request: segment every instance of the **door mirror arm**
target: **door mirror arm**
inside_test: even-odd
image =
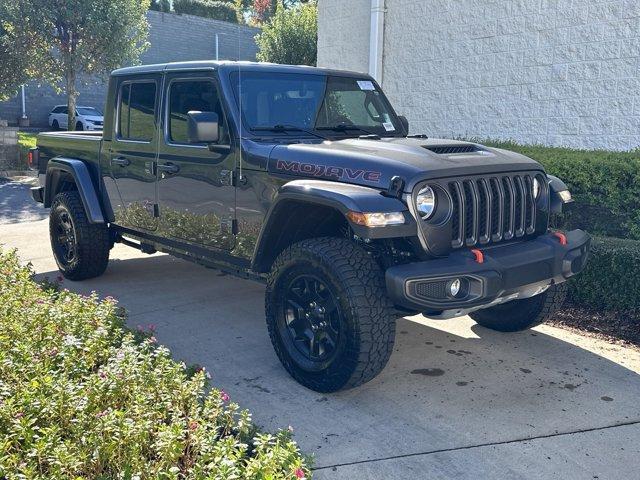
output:
[[[230,145],[224,145],[216,143],[210,143],[206,146],[208,147],[209,151],[219,153],[228,153],[232,150]]]

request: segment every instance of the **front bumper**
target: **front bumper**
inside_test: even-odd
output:
[[[551,234],[541,236],[533,240],[506,245],[500,245],[482,249],[484,263],[478,263],[474,254],[468,250],[455,252],[444,258],[395,266],[386,270],[386,283],[388,294],[397,306],[414,311],[439,313],[449,311],[460,314],[503,301],[531,296],[541,292],[551,284],[561,283],[583,270],[587,260],[590,246],[590,236],[582,230],[575,230],[565,234],[566,244],[562,244],[559,238]],[[449,294],[449,283],[457,279],[461,280],[460,292],[454,297]]]

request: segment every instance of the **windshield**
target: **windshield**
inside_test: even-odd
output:
[[[93,116],[102,116],[102,113],[97,110],[97,109],[90,107],[81,107],[77,108],[78,115]]]
[[[395,136],[402,135],[402,126],[386,98],[373,82],[364,78],[354,78],[334,76],[282,73],[242,72],[242,85],[238,83],[239,73],[233,72],[232,77],[237,102],[241,100],[244,127],[254,131],[321,130],[323,134],[335,134],[341,136],[356,136],[370,134],[382,136]]]

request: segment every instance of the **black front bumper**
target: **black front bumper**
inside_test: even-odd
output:
[[[590,236],[582,230],[575,230],[565,234],[567,244],[563,245],[559,237],[552,234],[548,234],[529,241],[481,249],[485,260],[479,264],[474,254],[468,250],[457,251],[444,258],[395,266],[386,270],[386,282],[388,294],[397,306],[411,310],[433,312],[456,309],[462,310],[489,304],[505,297],[517,298],[519,294],[526,295],[553,283],[561,283],[583,270],[587,260],[590,246]],[[457,278],[460,282],[460,291],[455,297],[450,294],[449,285]]]

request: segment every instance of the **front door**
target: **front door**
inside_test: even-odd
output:
[[[123,79],[118,86],[117,106],[112,140],[106,145],[111,174],[117,190],[116,201],[112,198],[112,204],[117,224],[134,229],[153,232],[157,229],[156,194],[156,176],[155,167],[158,132],[157,123],[160,94],[160,74],[154,74],[145,76],[137,76],[132,80]]]
[[[220,139],[218,147],[230,146],[230,136],[217,84],[211,72],[184,73],[166,74],[164,85],[165,93],[163,108],[163,133],[158,152],[157,165],[159,220],[159,233],[174,240],[192,243],[200,246],[228,251],[233,249],[235,242],[233,223],[235,216],[235,191],[231,179],[237,163],[232,149],[218,148],[211,152],[207,145],[190,143],[187,133],[187,115],[188,111],[216,112],[220,120]]]

